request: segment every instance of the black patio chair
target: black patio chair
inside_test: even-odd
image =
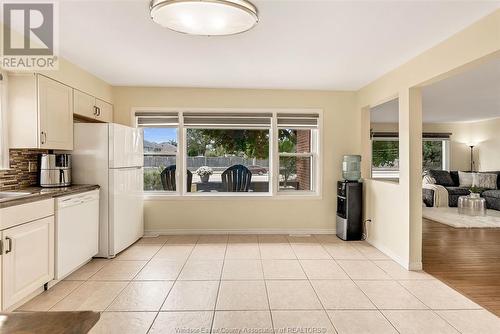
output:
[[[176,165],[172,165],[167,167],[161,172],[160,177],[162,184],[164,190],[169,191],[176,191]],[[187,170],[187,187],[186,191],[191,193],[192,178],[193,176],[191,171]]]
[[[223,191],[228,192],[248,192],[250,186],[252,174],[248,168],[242,165],[233,165],[225,170],[222,174],[222,185]]]

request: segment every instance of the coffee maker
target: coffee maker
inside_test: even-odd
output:
[[[38,184],[42,187],[63,187],[71,185],[71,154],[59,154],[47,153],[47,154],[38,154]]]

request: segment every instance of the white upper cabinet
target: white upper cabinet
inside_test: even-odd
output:
[[[75,89],[74,92],[74,114],[77,116],[82,117],[86,119],[94,120],[102,122],[112,122],[113,118],[113,106],[110,104],[95,97]]]
[[[16,74],[9,76],[8,96],[9,102],[9,143],[11,148],[35,148],[73,150],[73,88],[39,74]]]
[[[48,78],[42,76],[38,76],[38,96],[39,118],[39,124],[41,137],[40,140],[40,148],[69,150],[73,149],[73,89],[70,87]]]
[[[113,105],[111,105],[111,104],[96,98],[97,115],[97,119],[103,122],[106,122],[111,123],[113,120]]]
[[[97,114],[95,104],[95,97],[92,96],[75,89],[74,92],[74,113],[75,115],[87,118],[94,119]]]

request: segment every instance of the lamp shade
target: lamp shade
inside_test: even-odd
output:
[[[237,34],[251,29],[258,23],[258,15],[256,7],[248,1],[240,0],[152,0],[150,7],[150,14],[153,21],[162,26],[178,32],[195,35],[219,36]]]

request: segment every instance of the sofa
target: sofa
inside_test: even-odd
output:
[[[460,187],[459,176],[458,171],[436,171],[432,170],[428,171],[428,175],[434,179],[438,185],[442,185],[447,189],[449,198],[449,207],[457,207],[458,203],[458,198],[461,196],[465,196],[470,194],[470,188]],[[480,194],[481,197],[485,198],[486,204],[488,209],[492,209],[500,211],[500,171],[495,171],[491,172],[479,172],[482,173],[497,174],[497,189],[485,189]],[[434,191],[431,189],[427,189],[423,188],[423,202],[428,207],[434,207]],[[447,172],[450,175],[446,175]]]

